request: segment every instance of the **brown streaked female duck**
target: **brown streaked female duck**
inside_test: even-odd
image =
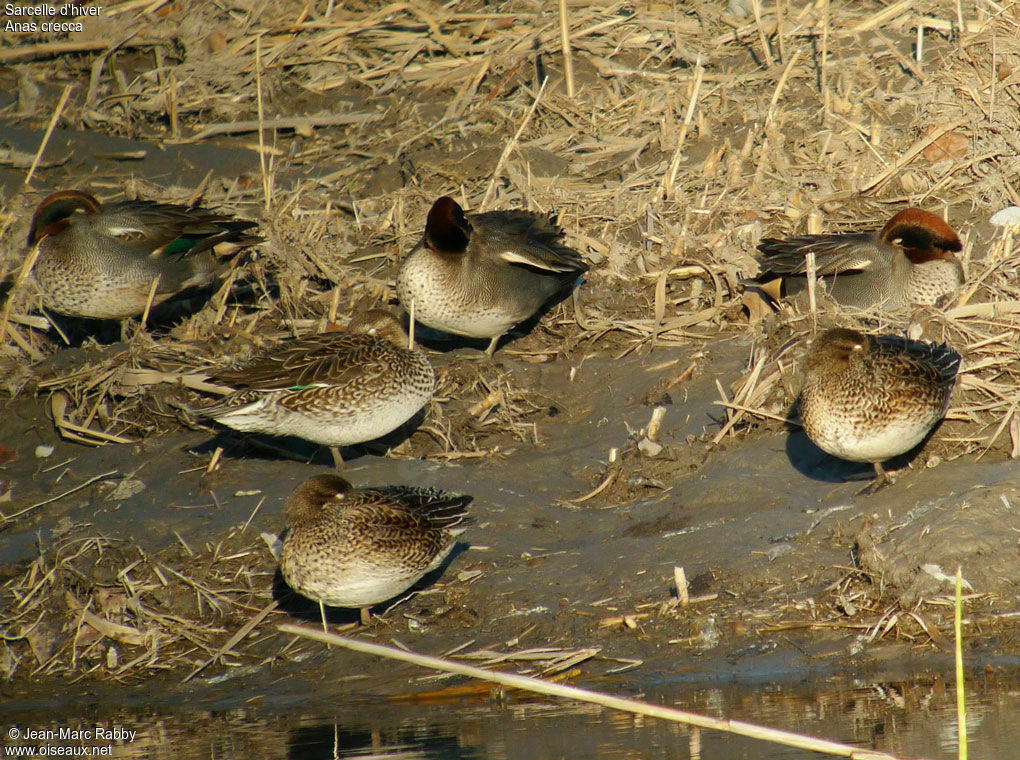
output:
[[[434,203],[429,212],[423,237],[403,261],[397,277],[397,293],[402,304],[420,323],[445,332],[472,338],[490,338],[487,354],[492,355],[500,338],[514,326],[534,315],[544,303],[573,284],[588,268],[578,253],[559,242],[561,232],[551,218],[523,211],[495,211],[468,215],[451,197],[443,196]]]
[[[444,562],[469,520],[466,509],[473,497],[445,493],[436,489],[399,486],[356,489],[340,476],[320,474],[300,483],[285,503],[284,514],[288,528],[280,555],[280,570],[290,588],[319,603],[325,631],[325,606],[360,608],[361,623],[369,624],[369,607],[400,595]]]
[[[877,338],[847,329],[830,329],[814,340],[804,361],[805,382],[800,396],[799,413],[805,433],[824,452],[846,460],[874,464],[877,488],[889,481],[881,462],[908,452],[920,443],[945,415],[961,360],[960,355],[947,346],[916,342],[890,336]]]
[[[436,379],[431,363],[421,350],[407,348],[408,339],[397,317],[382,309],[372,309],[354,318],[345,332],[326,332],[293,341],[237,370],[224,370],[210,377],[211,382],[234,388],[235,392],[198,412],[236,430],[283,436],[295,436],[331,448],[338,470],[343,466],[338,447],[374,440],[391,432],[415,415],[432,397]]]
[[[246,233],[258,223],[237,219],[200,208],[134,200],[102,204],[90,194],[77,190],[54,192],[41,202],[34,213],[28,240],[29,248],[38,244],[39,252],[33,271],[46,307],[67,316],[103,319],[124,319],[144,313],[154,281],[158,281],[153,302],[158,303],[187,288],[210,285],[224,269],[212,250],[218,246],[237,247],[261,242],[262,238]]]
[[[962,265],[954,254],[962,249],[959,237],[941,217],[917,208],[908,208],[898,213],[879,231],[821,235],[808,235],[782,240],[767,238],[759,244],[761,273],[753,281],[762,285],[781,277],[791,293],[804,287],[807,252],[814,251],[817,274],[833,299],[842,305],[863,308],[879,305],[888,310],[910,305],[935,305],[952,296],[962,284],[964,277]]]

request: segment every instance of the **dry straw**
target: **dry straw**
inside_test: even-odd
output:
[[[715,730],[806,750],[859,760],[897,760],[893,755],[730,719],[721,719],[580,688],[533,677],[501,672],[401,649],[322,632],[308,627],[282,623],[278,628],[281,632],[292,634],[359,652],[409,663],[423,667],[467,676],[534,693],[586,702],[631,713]]]

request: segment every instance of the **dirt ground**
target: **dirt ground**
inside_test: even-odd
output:
[[[1019,202],[1020,4],[963,3],[963,31],[955,2],[929,2],[921,18],[910,3],[771,3],[761,19],[736,16],[721,3],[569,4],[575,95],[567,94],[557,15],[544,4],[513,1],[492,5],[346,6],[234,3],[229,10],[170,3],[145,11],[116,5],[56,50],[41,36],[1,34],[1,252],[9,319],[0,350],[3,413],[0,417],[0,694],[26,697],[54,682],[81,688],[162,682],[170,694],[245,692],[291,675],[329,679],[322,693],[402,693],[410,670],[283,635],[277,622],[318,622],[318,607],[288,593],[262,534],[280,533],[282,501],[298,482],[331,466],[328,453],[295,441],[253,441],[198,425],[185,411],[202,397],[186,379],[375,304],[397,309],[392,287],[398,263],[419,237],[432,199],[448,192],[470,209],[512,207],[558,212],[568,240],[592,266],[583,285],[485,362],[465,341],[424,334],[440,385],[418,426],[345,454],[354,484],[424,484],[471,495],[474,521],[446,566],[355,635],[530,673],[631,679],[746,677],[945,663],[952,631],[951,576],[960,565],[967,584],[967,661],[984,666],[1015,664],[1020,503],[1015,233],[988,224],[992,212]],[[179,203],[197,200],[259,221],[266,242],[236,262],[227,288],[167,304],[142,328],[43,317],[31,280],[18,282],[32,207],[51,190],[73,187]],[[966,358],[948,418],[887,489],[860,495],[868,469],[825,456],[785,417],[796,395],[803,338],[837,322],[951,342]],[[823,303],[817,315],[795,304],[774,315],[744,297],[739,281],[755,272],[754,246],[762,236],[877,226],[906,204],[943,212],[964,238],[968,285],[950,310],[849,317]],[[71,91],[29,187],[24,176],[66,85]],[[331,610],[332,624],[354,624],[357,611]],[[677,567],[687,579],[689,602],[678,599]],[[923,62],[913,48],[919,23],[925,28]],[[659,431],[647,430],[657,406],[664,410]],[[255,625],[223,653],[232,636],[254,620]]]

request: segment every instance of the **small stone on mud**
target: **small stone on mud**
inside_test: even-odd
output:
[[[135,478],[125,478],[117,483],[110,492],[106,498],[112,501],[127,499],[145,490],[146,487],[144,482]]]
[[[662,445],[648,439],[649,438],[644,438],[639,442],[638,447],[639,451],[644,455],[648,457],[654,457],[661,453],[663,449]]]

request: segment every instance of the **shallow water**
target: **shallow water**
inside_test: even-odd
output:
[[[17,746],[41,748],[99,746],[106,756],[126,758],[285,758],[492,758],[496,760],[579,758],[629,759],[634,758],[755,758],[761,760],[826,757],[820,754],[577,703],[534,701],[516,693],[427,703],[357,700],[325,705],[272,695],[252,695],[251,707],[164,712],[139,709],[112,711],[104,707],[43,709],[0,713],[6,756]],[[739,719],[890,753],[903,758],[956,758],[956,716],[954,692],[940,676],[927,681],[769,685],[753,688],[737,685],[644,693],[641,699],[716,716]],[[967,699],[970,755],[976,758],[1020,759],[1020,690],[1014,682],[986,678],[973,687]],[[28,730],[58,732],[62,728],[91,732],[91,740],[24,739]],[[108,732],[136,732],[125,739],[94,738],[98,726]],[[12,728],[21,732],[22,740],[10,740]],[[620,693],[619,685],[604,688]]]

